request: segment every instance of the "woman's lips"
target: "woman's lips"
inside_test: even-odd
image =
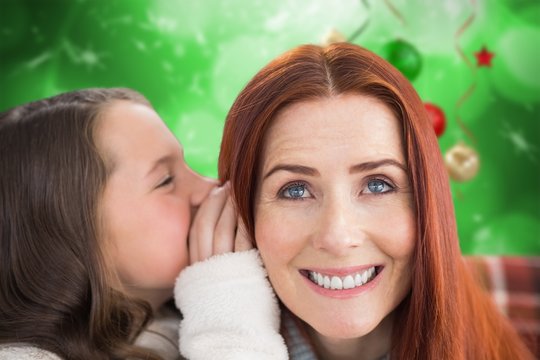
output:
[[[347,297],[356,295],[375,286],[374,280],[379,278],[379,275],[383,269],[383,266],[377,265],[367,266],[353,268],[341,269],[321,269],[313,270],[303,269],[299,271],[309,283],[311,288],[324,295],[334,297]]]

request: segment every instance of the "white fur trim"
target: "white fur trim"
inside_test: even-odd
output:
[[[288,358],[285,344],[279,333],[279,308],[257,250],[252,250],[215,256],[186,268],[178,277],[174,291],[176,304],[184,316],[180,326],[180,352],[190,360],[206,359],[204,360],[223,359],[239,360],[265,359],[279,360]]]
[[[17,344],[6,344],[0,345],[0,360],[11,360],[15,359],[20,360],[62,360],[59,356],[45,350],[26,344]]]

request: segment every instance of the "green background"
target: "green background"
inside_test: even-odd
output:
[[[203,175],[216,176],[216,165],[224,118],[236,95],[260,67],[285,50],[302,43],[320,43],[329,30],[336,29],[347,38],[384,56],[389,43],[398,39],[406,40],[416,52],[421,68],[413,83],[423,100],[438,105],[446,115],[447,129],[439,139],[442,154],[462,140],[478,152],[481,166],[477,177],[462,183],[452,182],[461,246],[466,254],[495,254],[540,255],[540,70],[540,3],[536,0],[434,0],[396,1],[220,0],[193,1],[151,0],[65,0],[61,1],[19,0],[0,0],[0,110],[25,102],[76,88],[124,86],[134,88],[146,95],[184,146],[188,163]],[[477,67],[474,55],[484,46],[495,54],[491,67]],[[474,141],[458,125],[458,116],[474,136]]]

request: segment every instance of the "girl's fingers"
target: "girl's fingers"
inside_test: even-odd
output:
[[[197,242],[192,234],[192,232],[193,226],[190,230],[190,233],[188,237],[189,258],[189,263],[192,264],[198,261],[199,261],[198,251],[198,247]]]
[[[189,253],[195,255],[190,259],[192,263],[203,260],[211,256],[213,252],[213,242],[215,229],[228,197],[229,191],[229,187],[227,183],[226,185],[212,189],[209,195],[202,204],[197,212],[190,230],[189,239],[190,249],[194,249]]]
[[[229,195],[215,229],[213,247],[213,255],[234,251],[234,245],[237,222],[237,217],[231,196]]]
[[[243,223],[237,215],[231,196],[228,183],[223,186],[212,190],[207,199],[205,199],[195,216],[189,235],[189,242],[190,262],[193,263],[204,260],[214,255],[228,252],[249,250],[253,247]]]
[[[243,222],[241,218],[239,216],[237,220],[238,221],[238,225],[236,233],[234,248],[235,253],[236,252],[249,250],[253,248],[253,245],[247,233],[247,231]]]

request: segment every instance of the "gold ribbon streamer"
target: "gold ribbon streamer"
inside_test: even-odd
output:
[[[399,19],[403,26],[407,26],[408,25],[405,19],[402,15],[392,3],[388,0],[384,0],[385,5],[389,8],[390,12]],[[367,19],[347,40],[347,41],[352,43],[355,39],[363,33],[369,24],[369,19]],[[362,4],[363,3],[365,8],[369,10],[370,8],[368,1],[369,0],[362,0]]]
[[[472,7],[473,11],[469,17],[465,21],[461,27],[457,30],[454,38],[455,48],[460,57],[467,65],[471,69],[473,76],[474,81],[468,88],[464,93],[458,100],[455,107],[456,117],[456,121],[458,125],[465,134],[470,138],[472,142],[476,145],[477,141],[473,133],[468,128],[462,120],[459,114],[459,110],[469,97],[472,95],[476,88],[476,68],[470,61],[465,54],[461,48],[459,43],[459,39],[465,31],[472,23],[475,19],[476,15],[476,0],[470,0]]]
[[[387,6],[394,15],[395,16],[399,19],[403,26],[407,26],[407,23],[405,19],[402,15],[396,8],[389,0],[384,0],[385,5]]]
[[[359,36],[363,33],[369,24],[370,19],[369,18],[364,21],[364,22],[358,29],[354,31],[352,35],[347,39],[347,42],[351,43]],[[362,0],[362,2],[367,10],[370,10],[370,8],[368,0]]]

